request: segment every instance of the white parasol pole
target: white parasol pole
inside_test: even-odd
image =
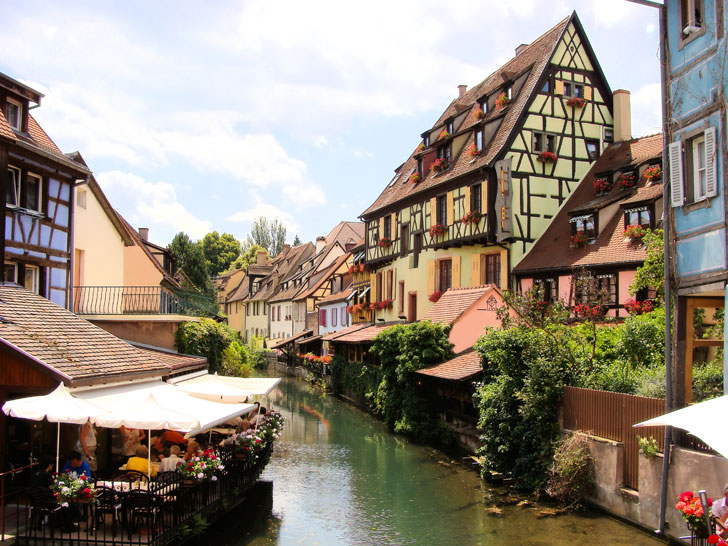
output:
[[[148,432],[148,480],[151,479],[151,429],[149,429]]]
[[[59,450],[60,428],[60,420],[57,424],[57,428],[56,457],[56,463],[55,468],[57,474],[59,471]]]

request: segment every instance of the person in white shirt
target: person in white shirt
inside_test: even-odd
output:
[[[166,472],[175,471],[179,462],[184,462],[184,460],[179,456],[180,452],[180,446],[174,445],[170,447],[170,455],[162,460],[160,470],[162,472]]]
[[[714,501],[711,508],[712,516],[714,517],[723,524],[723,529],[725,528],[726,519],[728,518],[728,484],[726,484],[724,488],[724,496],[722,499],[718,499]],[[724,538],[728,537],[728,532],[724,531],[719,533],[723,539]],[[722,530],[721,529],[720,525],[718,525],[718,531]]]

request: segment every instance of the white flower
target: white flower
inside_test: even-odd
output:
[[[197,476],[198,479],[200,479],[204,478],[204,473],[199,473]]]
[[[224,465],[221,464],[217,467],[221,470],[224,470],[225,466],[224,468]]]
[[[217,481],[217,477],[216,476],[212,476],[211,481]]]
[[[64,507],[68,507],[69,505],[69,503],[68,502],[65,502],[61,503],[61,506]]]

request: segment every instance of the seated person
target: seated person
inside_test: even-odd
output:
[[[260,407],[259,411],[250,419],[250,423],[251,427],[256,428],[267,412],[266,408],[264,407]]]
[[[154,467],[149,465],[149,461],[147,458],[147,448],[140,445],[136,447],[135,456],[129,458],[126,465],[127,471],[138,471],[149,477],[155,476],[156,472]],[[151,476],[148,475],[148,471],[151,467]]]
[[[183,435],[177,431],[165,430],[159,436],[155,437],[152,446],[156,453],[161,454],[165,453],[166,448],[176,444],[182,448],[187,444],[187,441]]]
[[[712,516],[723,524],[722,526],[718,525],[716,526],[716,530],[721,537],[724,538],[728,537],[728,533],[722,529],[726,526],[726,521],[728,518],[728,484],[726,484],[724,488],[724,494],[723,498],[715,500],[712,505],[711,510]]]
[[[41,455],[38,466],[31,478],[31,485],[45,489],[49,489],[54,483],[53,474],[53,459],[46,455]]]
[[[184,460],[186,461],[190,459],[195,456],[199,456],[201,452],[199,444],[194,440],[190,439],[187,446],[187,449],[183,457]]]
[[[79,477],[82,473],[90,480],[92,477],[91,469],[88,463],[84,461],[80,453],[75,450],[71,450],[68,455],[67,460],[63,468],[62,472],[65,473],[75,472]]]
[[[161,471],[166,472],[175,471],[179,462],[183,462],[183,460],[180,456],[180,449],[178,445],[173,445],[170,449],[170,455],[162,460],[161,465]]]

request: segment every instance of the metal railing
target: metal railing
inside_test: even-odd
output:
[[[86,315],[125,315],[129,314],[166,315],[174,314],[190,316],[215,316],[218,310],[215,300],[200,293],[180,290],[176,291],[168,290],[160,286],[75,286],[73,296],[73,309],[77,314]]]

